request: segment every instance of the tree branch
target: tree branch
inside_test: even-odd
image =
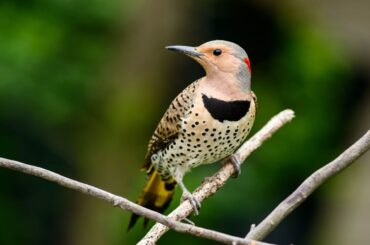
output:
[[[224,243],[231,244],[268,245],[266,243],[258,242],[251,239],[261,240],[266,236],[288,215],[296,208],[316,189],[323,183],[331,177],[342,171],[350,165],[370,148],[370,130],[364,136],[344,152],[337,158],[314,173],[309,177],[287,198],[269,215],[257,226],[252,226],[251,231],[247,234],[246,238],[237,237],[179,222],[176,220],[182,220],[188,216],[192,211],[192,207],[188,201],[184,202],[167,217],[161,214],[140,206],[126,199],[95,187],[65,177],[50,171],[42,168],[3,158],[0,158],[0,167],[7,168],[42,178],[60,185],[103,200],[121,208],[161,223],[155,225],[138,244],[153,244],[170,228],[182,233],[186,233]],[[285,110],[277,115],[269,121],[267,125],[263,128],[249,140],[241,146],[234,156],[242,162],[267,139],[275,132],[294,117],[293,111],[289,110]],[[218,191],[218,189],[222,187],[234,171],[230,162],[228,162],[215,174],[211,177],[206,179],[202,184],[194,193],[198,200],[202,201]]]
[[[247,235],[246,238],[260,240],[264,239],[267,235],[279,225],[282,220],[283,220],[303,202],[304,202],[309,195],[327,180],[345,169],[353,163],[370,148],[370,130],[362,137],[333,161],[332,161],[315,172],[310,176],[288,197],[281,203],[258,225],[252,228]]]
[[[284,125],[292,120],[294,116],[294,112],[291,110],[284,110],[275,116],[259,131],[251,138],[242,145],[234,155],[242,164],[246,158],[274,133]],[[227,162],[220,170],[211,177],[205,179],[201,186],[196,189],[193,194],[197,199],[200,202],[217,192],[217,190],[223,186],[233,173],[234,169],[231,163]],[[142,240],[137,244],[142,245],[151,245],[156,243],[163,234],[169,230],[169,228],[160,224],[155,224]],[[175,220],[182,220],[192,213],[192,207],[188,200],[178,206],[175,210],[167,216]]]
[[[267,245],[267,243],[249,240],[249,239],[237,237],[179,222],[177,221],[183,219],[192,212],[192,207],[188,201],[183,203],[174,211],[172,216],[168,217],[156,212],[136,204],[126,199],[90,185],[79,182],[42,168],[3,158],[0,157],[0,167],[6,168],[32,175],[58,184],[65,187],[103,200],[113,205],[153,220],[164,225],[163,227],[166,229],[170,228],[178,232],[191,234],[195,236],[201,237],[228,244],[263,245]],[[248,141],[242,145],[235,155],[242,163],[248,155],[257,148],[276,131],[294,117],[293,111],[289,110],[285,110],[277,115],[269,121],[267,125]],[[195,196],[201,201],[213,194],[223,185],[233,172],[233,168],[231,163],[227,163],[214,175],[206,180],[197,190]],[[156,235],[158,240],[160,235]]]
[[[260,245],[269,245],[266,243],[254,241],[221,233],[216,231],[210,230],[179,222],[172,219],[161,214],[136,204],[126,199],[90,185],[79,182],[42,168],[7,159],[0,157],[0,167],[2,167],[38,177],[82,193],[105,201],[113,205],[132,212],[144,217],[154,220],[165,225],[178,232],[191,234],[195,236],[201,237],[228,244]]]
[[[71,179],[42,168],[3,158],[0,158],[0,167],[6,168],[32,175],[58,184],[65,187],[103,200],[113,205],[132,212],[155,221],[179,232],[186,233],[205,238],[229,244],[245,244],[262,245],[267,243],[259,242],[237,237],[179,222],[176,220],[183,220],[179,215],[175,219],[168,217],[136,204],[122,197],[113,194],[90,185],[85,184]],[[285,110],[276,116],[262,129],[252,138],[241,147],[235,155],[242,161],[254,150],[261,145],[263,141],[270,137],[278,129],[293,118],[294,114],[292,110]],[[232,173],[233,169],[230,163],[224,166],[218,173],[208,180],[199,188],[198,198],[201,200],[212,194],[225,183]],[[184,202],[181,206],[185,206],[188,214],[184,218],[191,213],[192,208],[188,202]],[[200,199],[199,195],[204,195]]]

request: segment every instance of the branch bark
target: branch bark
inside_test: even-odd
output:
[[[228,244],[259,245],[269,245],[269,244],[229,235],[215,231],[202,228],[176,221],[173,219],[151,210],[143,207],[124,198],[113,194],[93,186],[79,182],[42,168],[30,165],[16,161],[3,158],[0,157],[0,167],[2,167],[17,171],[44,179],[62,186],[82,193],[102,200],[107,202],[122,209],[127,210],[165,225],[178,232],[191,234],[195,236],[201,237]]]
[[[263,245],[269,245],[266,243],[255,241],[244,238],[237,237],[179,222],[178,220],[182,220],[192,212],[192,207],[188,201],[181,204],[177,210],[181,212],[168,217],[132,202],[127,199],[113,194],[93,186],[79,182],[42,168],[11,160],[0,157],[0,166],[27,174],[42,178],[68,188],[103,200],[113,205],[153,220],[159,223],[163,224],[164,229],[172,229],[178,232],[191,234],[195,236],[201,237],[228,244]],[[248,141],[242,145],[235,155],[241,162],[256,149],[275,132],[294,117],[294,112],[290,110],[285,110],[274,117],[255,135]],[[233,172],[233,168],[231,163],[227,163],[214,175],[206,180],[197,190],[195,196],[201,201],[213,194],[223,185]],[[160,236],[156,235],[157,240]]]
[[[348,167],[367,151],[370,149],[370,131],[368,131],[361,138],[350,147],[334,160],[324,166],[315,172],[310,176],[289,196],[272,211],[260,224],[256,226],[247,234],[246,238],[260,240],[264,239],[267,235],[279,225],[281,221],[285,219],[288,215],[307,199],[307,197],[321,185],[330,178],[334,176]]]
[[[273,133],[274,133],[284,125],[289,122],[294,118],[294,112],[291,110],[284,110],[275,116],[259,131],[251,138],[242,145],[234,155],[242,164],[248,156],[261,145],[266,140],[271,137]],[[211,177],[205,179],[201,186],[196,189],[193,194],[197,199],[200,202],[214,194],[223,186],[233,173],[234,169],[231,163],[227,162],[220,170]],[[156,243],[164,233],[170,229],[162,224],[155,224],[145,236],[138,244],[141,245],[151,245]],[[167,216],[175,220],[182,220],[192,213],[192,207],[188,200],[178,206],[175,210]]]
[[[316,189],[323,183],[331,177],[342,171],[350,165],[370,148],[370,130],[365,135],[333,161],[318,170],[309,177],[287,198],[269,215],[257,226],[253,225],[251,231],[247,234],[246,238],[237,237],[179,222],[188,216],[192,211],[192,207],[188,201],[184,202],[167,217],[161,214],[140,206],[122,197],[113,194],[90,185],[76,181],[42,168],[7,159],[0,157],[0,167],[6,168],[32,175],[56,183],[60,185],[103,200],[113,205],[153,220],[160,223],[155,225],[138,244],[153,244],[170,228],[176,231],[228,244],[268,245],[268,243],[259,242],[254,240],[261,240],[266,236],[288,215],[296,208]],[[242,145],[235,154],[235,157],[242,162],[267,139],[275,132],[294,117],[293,111],[289,110],[285,110],[274,117],[257,133],[252,138]],[[215,174],[211,177],[206,179],[202,184],[194,193],[198,200],[202,201],[211,195],[217,192],[218,189],[222,187],[233,172],[233,167],[229,161]]]

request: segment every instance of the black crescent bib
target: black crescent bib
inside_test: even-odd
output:
[[[214,98],[210,98],[203,94],[202,97],[203,102],[205,107],[214,119],[219,120],[217,121],[223,122],[224,120],[231,121],[238,121],[245,116],[248,111],[249,111],[250,105],[250,101],[246,100],[225,101]]]

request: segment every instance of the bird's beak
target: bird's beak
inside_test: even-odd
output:
[[[187,55],[193,57],[199,57],[205,55],[198,51],[197,51],[195,47],[185,46],[177,45],[173,45],[175,46],[167,46],[166,49],[168,50],[175,51],[186,54]]]

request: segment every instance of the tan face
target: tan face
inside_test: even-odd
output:
[[[243,83],[248,84],[244,87],[249,87],[249,82],[251,75],[251,68],[250,64],[249,59],[246,53],[241,47],[234,43],[226,41],[218,40],[213,40],[196,47],[185,46],[179,45],[167,46],[166,49],[182,53],[194,59],[203,66],[208,76],[215,76],[219,77],[232,76],[236,77]]]
[[[242,58],[236,56],[231,48],[225,45],[219,44],[202,44],[194,49],[203,55],[196,57],[192,57],[202,65],[207,72],[217,72],[234,73],[239,70],[241,65],[245,65]]]

